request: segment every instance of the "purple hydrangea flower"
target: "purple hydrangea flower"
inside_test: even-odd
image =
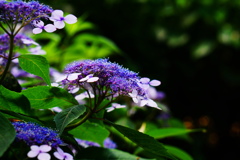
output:
[[[26,144],[30,146],[35,145],[46,145],[46,144],[56,149],[59,145],[63,144],[63,142],[59,137],[59,136],[56,131],[53,130],[49,128],[41,126],[37,124],[29,122],[12,122],[13,125],[16,131],[16,140],[19,141],[24,141]]]
[[[141,79],[138,74],[125,68],[124,68],[116,63],[112,63],[107,59],[98,59],[96,60],[87,60],[74,62],[70,64],[65,68],[65,73],[69,75],[63,80],[62,79],[62,84],[67,87],[70,92],[76,88],[80,88],[90,93],[93,93],[97,98],[98,96],[102,97],[100,100],[104,100],[102,98],[107,98],[111,100],[118,96],[129,96],[133,98],[134,102],[141,102],[141,106],[147,105],[153,107],[158,108],[156,103],[155,103],[147,96],[146,89],[142,87],[139,83]],[[102,102],[97,102],[98,105]]]
[[[85,140],[77,139],[76,137],[76,140],[80,146],[85,147],[83,148],[92,147],[101,147],[100,144],[99,144],[95,142]],[[104,143],[103,146],[104,144],[104,148],[108,148],[112,149],[117,148],[117,146],[115,142],[113,142],[109,137],[105,139],[103,143]]]
[[[0,17],[1,21],[7,22],[5,21],[10,21],[14,23],[18,23],[23,21],[26,23],[30,22],[34,20],[40,20],[41,18],[46,19],[48,19],[49,15],[52,13],[53,9],[46,5],[40,3],[36,1],[32,1],[26,2],[21,0],[9,2],[5,0],[1,0],[0,3]]]

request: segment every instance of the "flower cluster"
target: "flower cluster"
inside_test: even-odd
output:
[[[141,106],[147,105],[153,107],[157,108],[159,109],[156,103],[148,97],[146,90],[147,86],[156,86],[160,85],[160,81],[156,80],[151,81],[146,78],[140,78],[137,73],[124,68],[116,63],[112,63],[107,59],[99,59],[95,60],[87,60],[74,62],[70,64],[65,68],[65,72],[67,76],[63,81],[62,79],[62,84],[67,87],[70,92],[74,91],[75,93],[78,89],[82,89],[88,92],[88,96],[92,92],[95,96],[93,97],[101,97],[102,99],[107,98],[111,100],[116,97],[121,96],[128,96],[132,97],[133,101]]]
[[[12,122],[13,125],[16,131],[16,140],[19,141],[24,141],[27,145],[31,146],[32,145],[48,145],[52,147],[52,148],[56,148],[60,145],[64,143],[63,142],[59,137],[59,136],[56,131],[53,130],[49,128],[41,126],[37,124],[29,122]]]
[[[9,2],[5,0],[1,0],[0,3],[0,20],[6,22],[6,21],[10,21],[13,23],[26,22],[34,20],[40,20],[41,18],[46,19],[50,16],[47,16],[52,13],[53,9],[50,7],[46,5],[40,4],[40,3],[36,1],[32,1],[26,2],[20,0],[11,2]]]
[[[64,22],[71,24],[76,23],[77,19],[74,15],[70,14],[65,17],[63,15],[63,11],[59,10],[54,10],[50,7],[46,5],[41,4],[37,1],[33,1],[25,2],[21,0],[10,2],[4,0],[0,0],[0,25],[4,30],[4,31],[10,35],[11,34],[15,34],[19,32],[19,30],[28,24],[32,24],[32,25],[37,28],[32,29],[34,34],[38,34],[40,33],[44,30],[47,32],[53,32],[57,30],[55,29],[61,29],[65,26]],[[1,23],[2,22],[8,24],[12,24],[8,26],[10,30],[10,32],[7,31]],[[53,21],[54,25],[53,24],[49,24],[45,25],[42,19],[46,20],[50,20]],[[17,27],[17,23],[21,23],[20,28],[15,28]],[[7,23],[10,22],[12,23]]]

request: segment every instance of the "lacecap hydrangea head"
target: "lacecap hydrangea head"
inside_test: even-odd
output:
[[[151,85],[149,79],[149,82],[142,81],[145,79],[140,78],[137,73],[123,67],[116,63],[112,63],[107,59],[98,59],[94,60],[86,60],[74,62],[68,65],[65,69],[65,73],[67,74],[66,79],[62,80],[62,84],[71,92],[76,92],[78,89],[88,91],[86,92],[91,93],[95,96],[101,97],[101,99],[106,98],[112,100],[119,96],[128,96],[132,98],[134,102],[141,106],[147,105],[153,107],[158,108],[157,104],[148,97],[146,90],[146,85]],[[160,81],[155,80],[153,86],[159,85]]]
[[[25,142],[28,146],[37,145],[48,145],[55,149],[60,146],[59,145],[63,144],[63,142],[60,138],[58,134],[55,130],[49,129],[51,128],[41,126],[35,123],[29,122],[22,122],[18,121],[16,122],[12,122],[13,127],[14,126],[16,133],[16,141],[21,141]]]

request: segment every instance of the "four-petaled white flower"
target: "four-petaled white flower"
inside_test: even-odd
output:
[[[39,146],[35,145],[32,145],[30,148],[32,149],[28,152],[27,156],[30,158],[32,158],[37,157],[38,159],[39,160],[50,160],[51,158],[51,156],[47,153],[45,152],[49,152],[51,150],[51,146],[47,145],[43,145]]]
[[[54,152],[54,156],[60,160],[73,160],[73,156],[70,154],[65,152],[64,153],[62,149],[58,147],[57,150],[57,152]]]
[[[112,106],[107,108],[106,107],[107,112],[110,112],[114,110],[114,109],[121,108],[125,108],[126,106],[127,105],[123,105],[116,103],[112,103]]]
[[[142,78],[141,78],[138,83],[139,86],[145,90],[146,90],[151,86],[158,86],[162,83],[158,80],[154,80],[150,81],[150,79],[146,77]]]
[[[84,78],[80,79],[79,82],[84,82],[85,81],[89,83],[98,81],[99,77],[93,77],[93,74],[90,74],[88,75]]]
[[[38,28],[34,28],[32,32],[35,34],[37,34],[41,33],[43,29],[47,32],[51,32],[49,33],[56,31],[56,27],[52,24],[48,24],[45,26],[44,27],[44,22],[42,21],[34,21],[33,25]]]
[[[138,91],[137,90],[133,90],[132,93],[128,93],[132,99],[134,103],[138,103]]]
[[[61,29],[65,27],[65,23],[63,22],[69,23],[67,24],[72,24],[77,22],[77,19],[74,15],[70,14],[64,17],[63,15],[63,11],[61,10],[54,10],[52,13],[51,17],[49,19],[54,22],[54,26],[59,29]]]

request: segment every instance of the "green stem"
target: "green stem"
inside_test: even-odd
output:
[[[10,37],[9,42],[10,44],[9,49],[9,53],[8,60],[6,66],[7,67],[5,67],[0,79],[0,86],[3,82],[5,77],[6,77],[8,70],[9,70],[13,55],[14,40],[13,32],[9,37]]]

